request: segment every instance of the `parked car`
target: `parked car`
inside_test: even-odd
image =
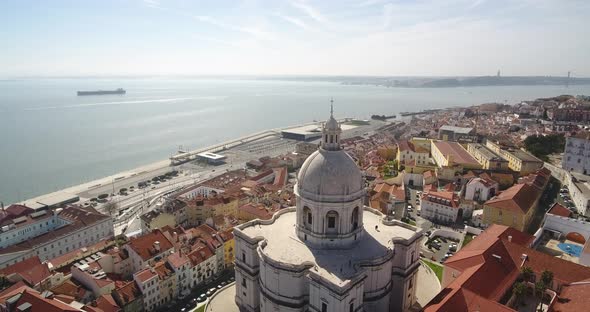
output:
[[[458,247],[456,243],[453,243],[449,245],[449,250],[455,252],[457,251],[457,247]]]
[[[212,288],[210,289],[206,292],[206,293],[208,297],[214,294],[217,290],[216,288]]]
[[[197,298],[197,302],[203,302],[207,299],[207,295],[206,294],[202,294],[198,297]]]

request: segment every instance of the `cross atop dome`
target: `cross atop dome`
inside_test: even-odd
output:
[[[332,97],[330,102],[331,102],[330,116],[333,117],[333,102],[334,102]]]
[[[327,122],[323,124],[322,135],[322,140],[321,147],[325,150],[333,151],[340,150],[340,146],[339,142],[341,133],[341,129],[340,125],[333,115],[333,97],[330,102],[331,102],[330,109],[330,116]]]

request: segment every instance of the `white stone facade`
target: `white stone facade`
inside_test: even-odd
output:
[[[360,171],[354,162],[340,147],[340,125],[332,118],[324,125],[321,148],[310,156],[302,166],[295,189],[297,207],[283,209],[276,213],[271,220],[254,220],[239,226],[235,230],[236,303],[242,311],[407,311],[415,302],[416,278],[419,265],[419,245],[421,230],[398,221],[388,221],[383,214],[362,204],[365,194],[364,182]]]
[[[52,227],[51,233],[45,231],[41,234],[18,244],[4,248],[0,248],[0,268],[3,268],[37,255],[41,261],[46,261],[60,256],[77,249],[95,244],[102,240],[112,238],[114,234],[113,221],[111,217],[94,212],[91,212],[87,217],[84,208],[73,207],[69,207],[55,212],[50,211],[46,212],[52,216],[43,220],[43,227]],[[78,226],[77,224],[82,222],[79,218],[86,216],[85,224]],[[40,226],[42,223],[34,223]]]
[[[564,154],[562,158],[562,168],[570,172],[574,172],[579,173],[586,175],[590,175],[590,141],[588,138],[587,134],[579,137],[575,136],[567,137],[565,147]]]
[[[485,180],[481,178],[473,178],[466,184],[465,193],[465,199],[480,202],[486,201],[491,198],[497,194],[499,189],[499,185],[497,182]]]

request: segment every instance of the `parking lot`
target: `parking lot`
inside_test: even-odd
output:
[[[455,254],[459,247],[458,241],[454,241],[448,238],[442,237],[436,237],[432,239],[432,243],[427,246],[425,250],[423,247],[423,253],[426,258],[436,262],[443,263],[450,255]],[[427,237],[423,238],[427,240]]]

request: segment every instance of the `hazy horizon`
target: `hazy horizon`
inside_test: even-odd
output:
[[[53,77],[142,76],[306,76],[444,77],[493,76],[499,69],[503,76],[566,76],[569,70],[574,77],[590,77],[590,62],[586,52],[590,50],[590,29],[586,18],[590,15],[590,2],[578,0],[448,0],[392,1],[378,0],[308,1],[297,0],[277,1],[258,1],[254,0],[197,2],[178,0],[144,0],[85,2],[61,0],[47,2],[29,1],[0,2],[1,36],[0,77],[48,76]]]

